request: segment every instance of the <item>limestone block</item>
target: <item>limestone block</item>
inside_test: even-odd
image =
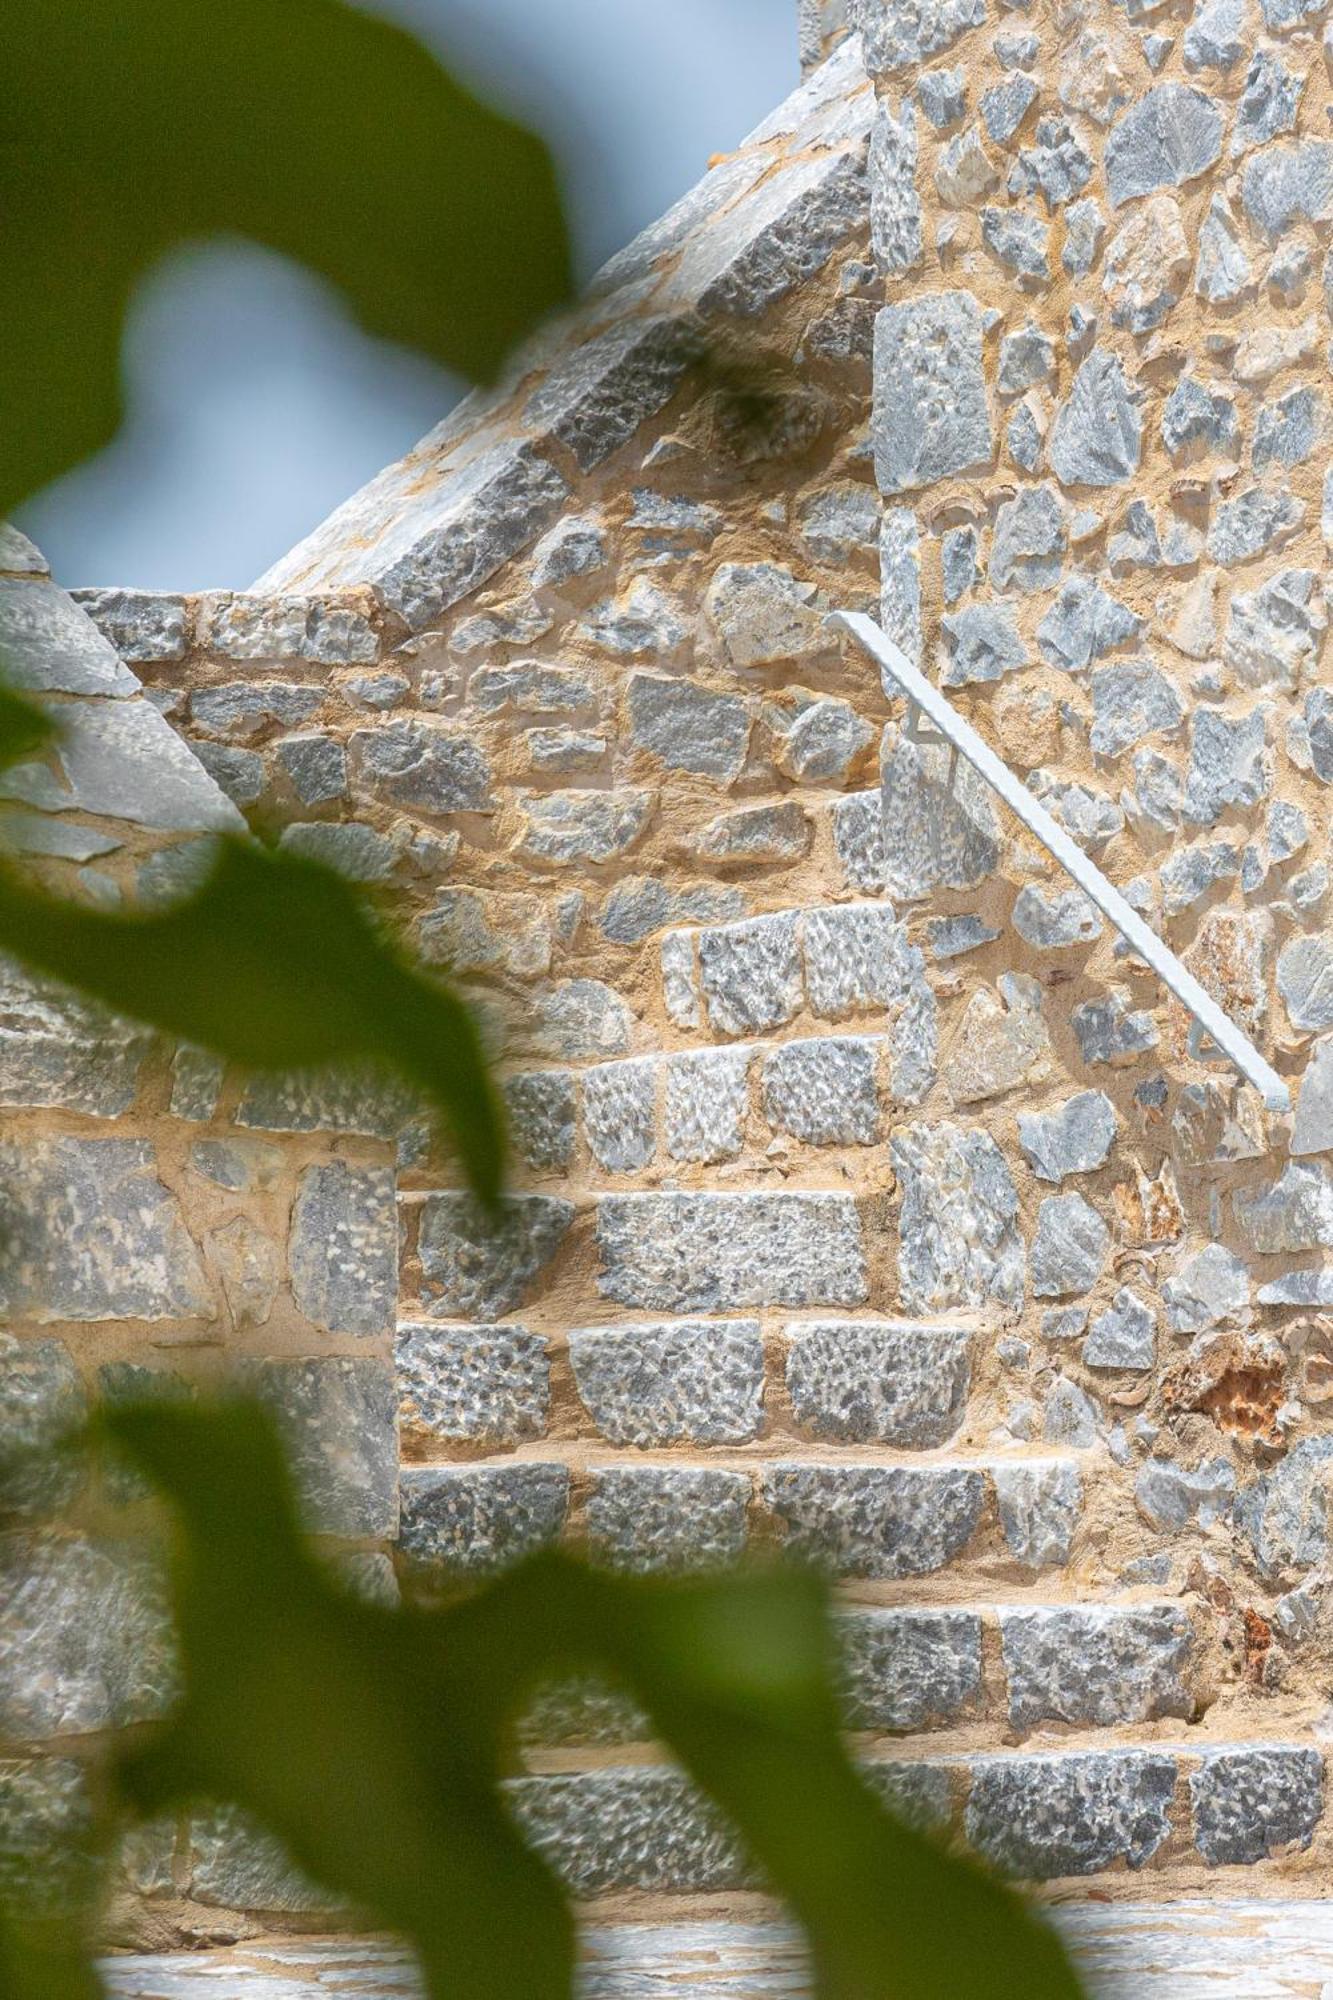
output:
[[[1194,1636],[1190,1616],[1181,1606],[1165,1605],[1127,1607],[1099,1605],[1004,1610],[999,1614],[1011,1725],[1022,1732],[1053,1721],[1082,1727],[1117,1727],[1169,1717],[1191,1718],[1194,1705],[1187,1679]]]
[[[597,1234],[601,1263],[598,1284],[603,1294],[626,1304],[671,1311],[707,1311],[746,1306],[860,1304],[866,1296],[867,1282],[859,1219],[853,1201],[836,1194],[648,1194],[605,1197],[598,1205]]]
[[[488,1321],[519,1308],[536,1280],[555,1255],[575,1215],[572,1203],[554,1197],[535,1195],[509,1197],[498,1223],[492,1223],[467,1194],[428,1195],[421,1209],[418,1240],[422,1272],[422,1296],[430,1315],[445,1319],[460,1317]]]
[[[925,488],[951,474],[990,463],[994,444],[981,348],[981,311],[970,292],[950,291],[883,308],[876,322],[874,435],[877,476],[882,492],[896,493]]]
[[[1003,1461],[992,1469],[1001,1527],[1007,1547],[1017,1563],[1030,1571],[1061,1566],[1067,1563],[1082,1507],[1082,1479],[1077,1465],[1068,1459]]]
[[[666,1087],[664,1125],[666,1149],[672,1159],[712,1163],[736,1157],[742,1150],[749,1095],[749,1073],[753,1052],[747,1048],[688,1051],[665,1058]]]
[[[658,1064],[656,1058],[640,1058],[595,1066],[583,1073],[582,1096],[584,1136],[596,1162],[608,1172],[634,1171],[650,1163],[656,1150],[656,1108]]]
[[[761,1073],[763,1115],[771,1127],[812,1145],[871,1145],[878,1140],[882,1121],[875,1073],[882,1042],[876,1037],[829,1037],[784,1043],[764,1057]]]
[[[521,1828],[572,1891],[583,1896],[623,1889],[716,1892],[754,1886],[754,1872],[722,1818],[678,1770],[636,1766],[511,1780],[510,1797]]]
[[[330,1131],[359,1133],[387,1139],[396,1137],[423,1109],[422,1097],[393,1074],[362,1063],[315,1070],[257,1073],[248,1077],[236,1115],[236,1124],[254,1129],[282,1132]]]
[[[1304,501],[1287,491],[1251,487],[1214,509],[1206,541],[1208,558],[1227,569],[1281,546],[1302,524],[1306,510]]]
[[[398,1523],[396,1401],[392,1370],[377,1358],[324,1357],[266,1361],[253,1368],[254,1391],[271,1407],[283,1438],[307,1523],[314,1532],[352,1537],[389,1537]]]
[[[1325,1561],[1329,1545],[1327,1485],[1333,1438],[1323,1435],[1302,1438],[1273,1470],[1249,1482],[1236,1501],[1236,1519],[1253,1550],[1258,1565],[1266,1577],[1273,1578],[1319,1566]]]
[[[785,912],[700,931],[698,938],[699,977],[710,1024],[721,1033],[742,1036],[785,1024],[801,1008],[802,990],[799,915],[795,912]]]
[[[404,1430],[424,1437],[507,1448],[546,1435],[550,1404],[549,1365],[545,1338],[520,1325],[442,1324],[436,1321],[399,1321],[396,1343],[396,1374],[399,1420]]]
[[[0,795],[48,812],[79,810],[167,832],[243,832],[245,824],[236,808],[217,786],[186,743],[151,703],[144,699],[103,699],[92,697],[63,705],[60,740],[52,762],[44,758],[11,766],[0,781]]]
[[[616,1466],[593,1469],[586,1509],[588,1547],[592,1559],[616,1568],[640,1572],[695,1570],[732,1564],[740,1559],[746,1547],[751,1483],[749,1474],[712,1468]]]
[[[1267,148],[1247,161],[1242,173],[1241,200],[1248,221],[1272,242],[1295,221],[1323,224],[1333,220],[1333,144],[1323,140],[1289,141]]]
[[[1092,1368],[1146,1370],[1154,1366],[1156,1355],[1156,1317],[1151,1307],[1128,1287],[1122,1287],[1116,1292],[1112,1305],[1094,1320],[1083,1350],[1084,1365]]]
[[[914,109],[910,98],[904,99],[896,110],[890,99],[880,98],[872,131],[868,160],[871,213],[871,237],[875,258],[884,272],[898,273],[911,270],[923,257],[922,207],[916,184],[917,146]]]
[[[1137,472],[1140,461],[1142,426],[1135,393],[1131,389],[1118,353],[1097,345],[1080,365],[1066,401],[1061,405],[1052,428],[1048,453],[1051,466],[1063,485],[1105,487],[1128,481]]]
[[[135,1098],[143,1064],[155,1044],[151,1032],[111,1015],[108,1011],[51,980],[26,972],[11,960],[0,958],[0,1106],[57,1106],[110,1119],[128,1111]]]
[[[697,336],[683,319],[668,315],[640,317],[626,314],[590,341],[573,348],[551,371],[524,408],[525,421],[545,431],[574,454],[582,471],[592,470],[629,439],[640,424],[668,403],[697,349]]]
[[[710,1321],[669,1321],[630,1326],[571,1330],[570,1357],[579,1396],[601,1435],[611,1444],[653,1447],[683,1442],[714,1444],[748,1442],[759,1435],[763,1412],[764,1355],[759,1321],[738,1319]]]
[[[1085,669],[1091,662],[1141,633],[1145,621],[1084,574],[1068,578],[1037,628],[1038,644],[1044,656],[1053,664],[1073,673]]]
[[[438,815],[493,809],[490,769],[485,754],[472,735],[436,722],[396,720],[377,722],[374,728],[354,732],[348,742],[359,789],[382,803]]]
[[[1150,1013],[1129,1008],[1127,991],[1113,987],[1105,998],[1088,1001],[1073,1009],[1070,1019],[1084,1063],[1122,1065],[1157,1046],[1160,1036]]]
[[[564,1465],[527,1462],[491,1467],[408,1467],[402,1472],[399,1547],[411,1562],[471,1576],[489,1573],[508,1566],[554,1541],[562,1530],[568,1503],[569,1475]]]
[[[506,1080],[504,1092],[511,1139],[522,1157],[536,1170],[553,1170],[569,1166],[575,1141],[575,1092],[573,1079],[569,1072],[554,1070],[528,1072]]]
[[[975,1103],[1045,1079],[1051,1071],[1050,1040],[1042,1016],[1040,987],[1029,976],[1007,973],[1001,977],[999,993],[980,986],[971,997],[942,1066],[942,1076],[954,1106]]]
[[[955,781],[951,781],[947,746],[916,743],[892,725],[884,733],[881,762],[883,886],[892,897],[914,900],[927,896],[934,888],[973,889],[994,874],[999,852],[999,824],[988,786],[960,760]]]
[[[622,596],[593,605],[579,628],[589,641],[603,650],[620,658],[665,656],[675,651],[687,637],[685,609],[680,600],[643,578],[637,578]]]
[[[1170,1829],[1168,1815],[1176,1780],[1176,1759],[1165,1752],[1115,1751],[981,1759],[973,1765],[964,1825],[970,1843],[1002,1872],[1025,1880],[1094,1874],[1124,1859],[1133,1869],[1143,1866],[1166,1840]]]
[[[1323,1814],[1324,1758],[1316,1748],[1250,1745],[1207,1753],[1189,1778],[1195,1844],[1209,1865],[1259,1863],[1272,1855],[1308,1849]]]
[[[854,16],[864,38],[866,67],[874,77],[884,76],[915,67],[926,58],[948,49],[971,28],[982,24],[986,18],[985,0],[857,0]]]
[[[712,777],[724,784],[734,783],[745,763],[752,719],[747,703],[731,695],[713,694],[689,681],[638,673],[629,678],[628,715],[631,740],[657,757],[669,769],[684,770]]]
[[[1214,164],[1221,154],[1223,116],[1217,104],[1205,93],[1190,85],[1168,83],[1156,86],[1121,116],[1107,141],[1105,163],[1109,193],[1114,205],[1194,180]]]
[[[309,1320],[331,1332],[370,1336],[385,1333],[392,1328],[397,1289],[397,1226],[393,1172],[386,1168],[356,1168],[341,1160],[305,1169],[294,1208],[289,1252],[293,1294],[297,1307]]]
[[[967,1326],[903,1321],[820,1321],[791,1323],[786,1370],[787,1387],[797,1425],[816,1437],[836,1442],[881,1443],[904,1447],[929,1447],[945,1443],[962,1420],[970,1383],[971,1330]]]
[[[1037,1297],[1058,1297],[1091,1290],[1104,1268],[1110,1242],[1109,1232],[1103,1219],[1080,1194],[1047,1197],[1040,1205],[1030,1258],[1033,1293]]]
[[[333,737],[317,732],[285,736],[277,743],[275,753],[278,763],[303,806],[313,807],[332,803],[346,796],[347,782],[346,755],[342,744]]]
[[[606,983],[595,979],[581,978],[561,981],[542,994],[536,1005],[531,1029],[533,1043],[541,1054],[565,1060],[608,1057],[628,1050],[634,1018],[625,1001]]]
[[[799,1559],[812,1561],[840,1576],[891,1578],[932,1573],[963,1554],[979,1523],[986,1492],[985,1476],[976,1469],[946,1466],[915,1468],[793,1462],[767,1465],[762,1474],[764,1500],[783,1526],[786,1548]]]
[[[855,1729],[912,1731],[957,1721],[976,1710],[981,1698],[981,1619],[969,1611],[895,1610],[856,1610],[839,1616],[835,1629],[839,1647],[839,1668],[847,1725]]]
[[[986,1131],[952,1125],[917,1125],[900,1126],[891,1137],[891,1158],[901,1183],[899,1272],[902,1302],[909,1313],[980,1307],[992,1299],[1005,1306],[1018,1306],[1023,1298],[1026,1258],[1017,1226],[1018,1201],[1010,1171],[998,1146]]]
[[[275,727],[294,728],[310,719],[324,702],[323,688],[298,682],[266,680],[229,682],[195,690],[190,699],[190,715],[194,727],[205,734],[231,743],[253,741]]]
[[[43,1756],[0,1760],[0,1882],[9,1898],[21,1892],[27,1912],[34,1916],[57,1915],[85,1908],[95,1886],[96,1854],[86,1766],[72,1758]]]
[[[177,1691],[175,1658],[161,1577],[144,1553],[130,1544],[91,1540],[84,1535],[30,1532],[10,1535],[0,1548],[0,1586],[6,1609],[0,1632],[0,1725],[11,1738],[41,1738],[88,1733],[159,1718]]]
[[[544,861],[603,864],[627,852],[642,836],[655,804],[653,793],[636,787],[618,787],[609,791],[573,790],[529,795],[523,802],[523,828],[519,851]]]
[[[1036,1177],[1049,1182],[1060,1182],[1070,1174],[1091,1172],[1104,1165],[1117,1134],[1117,1118],[1111,1100],[1101,1091],[1084,1091],[1068,1099],[1047,1114],[1020,1114],[1018,1122],[1019,1143]]]
[[[1152,1458],[1145,1462],[1135,1483],[1135,1500],[1138,1510],[1151,1527],[1163,1533],[1175,1533],[1194,1522],[1205,1529],[1230,1513],[1236,1494],[1235,1473],[1228,1461],[1218,1457],[1192,1470],[1175,1465],[1171,1460]]]
[[[770,563],[724,564],[715,572],[704,598],[704,608],[730,665],[743,668],[769,666],[780,662],[808,660],[828,650],[831,643],[823,628],[814,585],[798,581],[789,569]]]
[[[66,1436],[87,1419],[88,1401],[80,1376],[64,1343],[50,1339],[21,1342],[0,1332],[0,1437],[5,1457],[0,1464],[0,1501],[7,1513],[41,1514],[69,1504],[85,1480],[78,1456],[60,1447]]]
[[[1250,1248],[1265,1255],[1333,1246],[1333,1183],[1324,1162],[1291,1160],[1275,1182],[1252,1191],[1238,1191],[1232,1200],[1237,1223]]]
[[[295,1867],[279,1842],[256,1821],[233,1806],[216,1806],[190,1820],[188,1853],[189,1893],[194,1900],[213,1907],[289,1914],[326,1913],[345,1907],[337,1896],[312,1882]]]
[[[72,598],[124,662],[163,662],[183,659],[189,646],[189,629],[185,598],[175,594],[125,589],[87,589],[70,592]]]
[[[215,1316],[217,1306],[175,1196],[158,1178],[154,1150],[145,1140],[58,1138],[0,1143],[0,1227],[7,1249],[0,1272],[0,1310],[41,1320],[182,1319]]]

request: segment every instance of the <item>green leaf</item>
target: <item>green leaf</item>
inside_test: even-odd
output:
[[[0,945],[23,962],[96,996],[117,1010],[253,1068],[283,1071],[367,1058],[391,1065],[426,1092],[444,1114],[473,1191],[488,1205],[498,1198],[505,1158],[503,1118],[470,1011],[448,988],[418,972],[373,923],[363,902],[344,880],[319,864],[226,837],[210,877],[190,899],[147,915],[123,916],[48,898],[0,870]]]
[[[103,2000],[104,1987],[85,1951],[62,1920],[38,1920],[25,1915],[19,1906],[22,1897],[13,1898],[9,1908],[0,1903],[0,1993],[7,2000]]]
[[[0,515],[110,440],[121,418],[120,343],[125,311],[139,279],[176,244],[236,233],[295,257],[338,286],[371,333],[415,346],[474,380],[492,380],[508,347],[569,293],[568,247],[555,176],[545,146],[456,83],[410,34],[335,0],[2,0],[6,80],[0,114],[6,197],[0,208],[0,265],[7,281],[0,311],[0,394],[7,425],[0,465]]]
[[[1076,2000],[1081,1988],[1055,1936],[1009,1888],[889,1816],[863,1782],[842,1744],[830,1671],[832,1644],[824,1586],[803,1572],[773,1570],[683,1582],[611,1578],[557,1553],[538,1557],[458,1606],[437,1613],[393,1612],[346,1597],[304,1550],[276,1436],[260,1411],[241,1403],[214,1409],[142,1404],[104,1412],[104,1428],[174,1503],[180,1525],[173,1586],[186,1693],[174,1720],[155,1742],[125,1757],[122,1783],[145,1815],[202,1794],[236,1801],[261,1818],[307,1871],[403,1933],[419,1948],[432,1995],[567,2000],[572,1974],[569,1914],[545,1865],[522,1844],[499,1799],[509,1725],[536,1684],[557,1674],[607,1668],[645,1703],[662,1738],[735,1824],[765,1875],[807,1930],[822,2000]]]
[[[0,771],[24,759],[50,744],[57,734],[56,723],[51,711],[18,695],[0,683]]]

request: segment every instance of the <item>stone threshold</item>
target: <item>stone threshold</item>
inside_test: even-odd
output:
[[[1333,1905],[1323,1901],[1198,1898],[1186,1902],[1063,1902],[1051,1915],[1072,1943],[1093,2000],[1319,2000],[1333,1978]],[[793,1932],[773,1922],[687,1922],[587,1928],[579,2000],[807,2000],[811,1992],[800,1942]],[[345,2000],[420,2000],[421,1990],[408,1957],[386,1941],[314,1938],[261,1940],[221,1950],[115,1957],[103,1964],[111,2000]]]

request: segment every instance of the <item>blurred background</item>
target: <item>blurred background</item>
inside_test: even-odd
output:
[[[114,447],[29,505],[21,518],[66,586],[120,585],[168,589],[244,588],[339,503],[440,419],[462,392],[462,384],[421,358],[362,336],[324,285],[272,254],[238,243],[203,247],[171,259],[144,289],[131,322],[126,354],[130,416]],[[729,150],[793,88],[798,76],[796,0],[377,0],[377,10],[410,25],[480,91],[546,135],[561,165],[582,278],[702,176],[710,153]]]

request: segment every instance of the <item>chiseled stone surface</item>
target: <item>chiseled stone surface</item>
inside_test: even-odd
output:
[[[84,1471],[77,1454],[63,1447],[67,1435],[88,1417],[88,1397],[67,1346],[55,1339],[18,1340],[0,1333],[0,1436],[4,1442],[5,1459],[0,1465],[0,1503],[6,1511],[24,1515],[41,1514],[70,1502],[83,1484]]]
[[[708,1467],[612,1466],[593,1470],[586,1508],[588,1550],[594,1560],[631,1571],[691,1570],[733,1564],[744,1554],[748,1536],[748,1512],[752,1488],[749,1474]]]
[[[980,1521],[986,1493],[986,1478],[978,1469],[948,1466],[914,1467],[812,1464],[794,1461],[767,1466],[762,1476],[765,1502],[784,1525],[786,1547],[795,1555],[848,1577],[897,1577],[928,1574],[944,1567],[965,1551]]]
[[[686,1442],[704,1445],[747,1442],[759,1435],[763,1413],[764,1361],[760,1322],[751,1319],[703,1321],[679,1320],[618,1327],[592,1327],[569,1332],[570,1359],[579,1395],[600,1435],[614,1445],[655,1446]]]
[[[161,1578],[141,1548],[130,1543],[93,1540],[78,1532],[30,1531],[0,1537],[0,1578],[7,1612],[0,1630],[0,1727],[14,1740],[82,1735],[158,1718],[176,1693],[176,1667]]]
[[[1176,1784],[1176,1761],[1172,1755],[1147,1751],[1119,1750],[977,1760],[973,1767],[965,1820],[966,1835],[974,1847],[1005,1874],[1034,1880],[1095,1873],[1123,1859],[1133,1868],[1142,1867],[1159,1849],[1169,1833],[1168,1810]]]
[[[1078,1466],[1070,1460],[1015,1460],[996,1464],[992,1472],[1003,1539],[1016,1562],[1027,1570],[1061,1567],[1068,1561],[1083,1502],[1083,1481]]]
[[[389,1537],[396,1531],[398,1514],[394,1381],[388,1363],[368,1357],[319,1356],[306,1359],[269,1360],[253,1370],[252,1386],[273,1411],[283,1437],[308,1524],[316,1532],[352,1537]]]
[[[616,1889],[719,1891],[753,1886],[753,1870],[718,1813],[679,1771],[668,1768],[628,1767],[512,1780],[509,1794],[521,1827],[571,1889],[584,1896]]]
[[[340,1160],[308,1168],[302,1178],[293,1214],[290,1258],[293,1292],[298,1307],[311,1321],[331,1332],[370,1336],[386,1333],[392,1328],[397,1288],[397,1223],[392,1172],[380,1167],[358,1168]]]
[[[557,1197],[516,1195],[507,1201],[499,1222],[494,1224],[467,1195],[443,1194],[429,1196],[422,1205],[418,1234],[423,1301],[429,1314],[443,1319],[465,1317],[485,1321],[519,1308],[537,1279],[556,1254],[574,1216],[573,1204]]]
[[[1201,1855],[1211,1865],[1256,1863],[1272,1854],[1308,1848],[1323,1813],[1324,1760],[1318,1749],[1255,1745],[1207,1752],[1189,1780],[1194,1837]]]
[[[521,1325],[443,1324],[437,1321],[399,1321],[395,1357],[399,1418],[404,1430],[430,1438],[509,1447],[545,1435],[550,1405],[550,1371],[546,1339]]]
[[[749,1306],[857,1305],[866,1299],[868,1286],[860,1222],[854,1202],[841,1194],[785,1193],[615,1194],[598,1202],[596,1229],[600,1263],[597,1284],[603,1295],[626,1305],[669,1311],[707,1312]]]
[[[277,1840],[234,1806],[217,1806],[190,1821],[187,1865],[190,1895],[204,1905],[278,1914],[323,1916],[342,1907],[338,1898],[309,1880],[294,1866]]]
[[[783,1044],[765,1057],[760,1075],[764,1118],[775,1129],[812,1145],[872,1145],[879,1137],[881,1117],[876,1075],[880,1044],[872,1037],[827,1037]]]
[[[569,1475],[563,1464],[523,1462],[499,1466],[465,1467],[406,1467],[401,1477],[401,1514],[398,1543],[408,1561],[469,1576],[497,1571],[557,1539],[563,1527],[568,1503]]]
[[[909,1731],[956,1722],[975,1710],[980,1701],[982,1680],[982,1629],[980,1617],[973,1612],[923,1609],[849,1610],[836,1623],[846,1720],[852,1728]]]
[[[901,1300],[908,1311],[920,1313],[981,1307],[991,1300],[1008,1307],[1019,1304],[1023,1298],[1026,1258],[1018,1226],[1018,1199],[1011,1172],[995,1140],[983,1129],[949,1125],[907,1125],[895,1129],[889,1150],[903,1189],[899,1219]]]
[[[1003,1609],[1000,1624],[1011,1725],[1022,1732],[1052,1722],[1091,1727],[1112,1727],[1173,1716],[1189,1719],[1194,1706],[1187,1676],[1194,1630],[1187,1612],[1181,1606],[1098,1606]]]
[[[928,1447],[945,1443],[961,1422],[970,1382],[972,1330],[969,1326],[901,1321],[822,1320],[790,1323],[786,1375],[787,1390],[798,1425],[810,1435],[830,1441]]]

